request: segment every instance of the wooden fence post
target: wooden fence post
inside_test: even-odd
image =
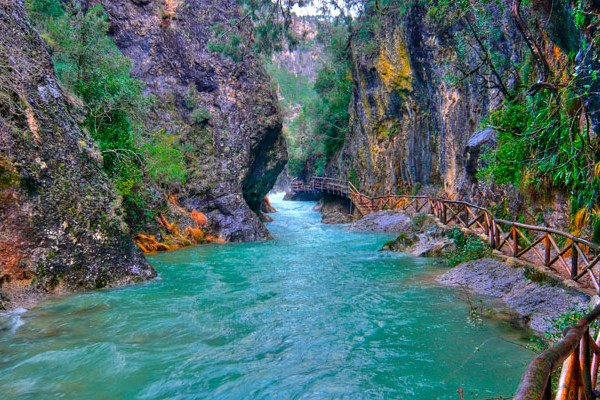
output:
[[[442,222],[444,225],[447,224],[447,208],[445,203],[443,201],[442,204]]]
[[[492,249],[495,249],[495,239],[493,231],[493,221],[490,217],[490,215],[486,212],[484,212],[486,226],[487,230],[487,234],[489,239],[489,244]]]
[[[577,245],[574,241],[571,246],[571,279],[573,279],[577,276],[578,262],[578,252],[576,247]]]
[[[512,231],[513,249],[513,256],[516,257],[517,257],[518,253],[518,241],[517,230],[516,226],[512,226]]]
[[[549,234],[547,232],[544,240],[545,244],[545,266],[548,267],[550,266],[551,250],[551,242]]]
[[[585,332],[580,344],[581,350],[580,358],[582,374],[583,385],[586,399],[593,400],[595,397],[593,393],[593,388],[596,382],[592,383],[591,371],[590,348],[590,339],[589,326]]]
[[[501,238],[500,230],[495,220],[494,221],[493,226],[494,224],[494,229],[496,240],[496,249],[500,249],[501,245],[502,245]]]

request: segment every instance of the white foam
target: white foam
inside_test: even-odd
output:
[[[17,308],[0,314],[0,332],[7,331],[11,333],[15,333],[17,329],[25,323],[20,316],[27,312],[27,309],[21,308]]]

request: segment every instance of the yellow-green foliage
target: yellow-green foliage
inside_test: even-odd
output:
[[[401,132],[400,126],[398,120],[387,120],[379,123],[378,124],[375,129],[376,135],[378,140],[385,140],[390,139],[394,137]]]
[[[14,185],[18,183],[19,179],[18,175],[15,172],[12,165],[9,160],[3,157],[0,157],[0,189],[9,187]]]
[[[186,168],[184,155],[178,142],[178,138],[174,135],[170,135],[163,132],[158,132],[155,136],[153,141],[144,146],[146,156],[148,172],[153,181],[161,186],[172,188],[185,183],[186,179]]]

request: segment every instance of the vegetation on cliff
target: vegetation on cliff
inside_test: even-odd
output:
[[[98,288],[134,282],[153,277],[155,273],[132,241],[122,215],[121,198],[116,192],[101,165],[98,150],[87,132],[81,128],[76,119],[77,108],[65,95],[56,77],[53,64],[42,40],[27,21],[24,10],[19,2],[12,2],[0,8],[0,31],[6,33],[0,42],[0,308],[31,304],[32,299],[38,298],[49,292]]]
[[[163,187],[175,186],[185,182],[185,167],[182,153],[177,142],[160,135],[144,135],[143,120],[153,99],[143,95],[144,83],[131,76],[132,62],[119,51],[114,42],[108,35],[109,27],[108,17],[102,6],[97,5],[85,10],[78,6],[69,6],[58,0],[28,0],[29,12],[46,42],[50,46],[57,75],[63,85],[73,97],[79,99],[84,109],[83,125],[89,132],[100,148],[104,169],[114,181],[115,186],[121,194],[128,224],[135,230],[154,220],[159,212],[150,206],[153,194],[148,188],[152,182]]]
[[[289,117],[286,133],[289,149],[288,173],[293,176],[303,176],[313,173],[317,175],[323,174],[325,165],[340,149],[348,132],[349,122],[349,106],[352,88],[351,75],[351,57],[348,45],[348,31],[346,25],[314,20],[310,23],[317,32],[315,38],[303,45],[319,49],[315,51],[320,60],[313,81],[300,74],[293,74],[283,66],[271,66],[269,70],[278,87],[283,98],[282,105]]]
[[[51,50],[56,72],[63,86],[68,92],[74,106],[80,109],[80,122],[98,145],[104,168],[121,195],[125,219],[143,250],[162,250],[207,241],[222,240],[215,235],[231,230],[222,236],[228,239],[234,234],[250,237],[268,237],[268,233],[248,206],[259,212],[260,202],[277,176],[284,160],[277,111],[272,105],[268,84],[245,43],[235,42],[232,50],[227,50],[235,36],[248,33],[241,21],[227,28],[220,20],[226,17],[222,12],[217,19],[202,4],[183,9],[175,5],[161,13],[161,24],[153,25],[152,20],[139,14],[151,14],[155,5],[139,7],[128,2],[65,2],[58,0],[27,0],[26,5],[31,19]],[[192,73],[185,65],[172,72],[178,77],[160,78],[169,73],[159,64],[164,60],[161,55],[176,49],[163,38],[179,36],[177,44],[183,46],[183,40],[201,41],[207,52],[220,51],[234,62],[211,56],[225,66],[215,73],[212,64],[208,73],[196,64]],[[152,54],[140,61],[138,51],[133,54],[124,52],[123,35],[127,36],[124,46],[141,43],[136,35],[142,30],[118,29],[120,22],[131,21],[142,17],[146,30],[143,39],[154,42]],[[214,98],[216,91],[215,74],[221,74],[219,85],[236,89],[236,99]],[[196,42],[184,46],[193,57],[185,56],[185,63],[199,56]],[[177,21],[193,20],[205,17],[209,23],[180,27]],[[201,210],[211,214],[206,223],[198,224],[192,214]],[[203,32],[192,37],[185,30],[200,26]],[[236,157],[222,154],[242,145],[248,148],[243,151],[235,150]],[[219,198],[231,204],[211,205],[210,198]],[[140,74],[140,62],[154,67]],[[255,97],[249,102],[240,98],[249,91]],[[219,162],[223,159],[242,166],[226,166]],[[229,195],[243,190],[244,199]],[[260,140],[249,140],[248,135],[263,136]],[[235,72],[236,67],[245,69],[245,76]],[[184,57],[185,51],[167,57]],[[204,44],[202,34],[213,39]],[[232,100],[242,105],[220,104]],[[228,6],[228,11],[235,15],[237,10]],[[240,214],[232,221],[227,215]],[[218,176],[218,169],[224,169],[226,173]],[[246,226],[229,227],[232,223]],[[211,193],[221,189],[223,194]]]
[[[561,2],[543,1],[534,3],[517,0],[479,1],[418,0],[412,1],[347,0],[323,2],[330,15],[323,19],[345,33],[339,37],[327,33],[329,64],[324,66],[315,85],[320,99],[307,103],[292,124],[289,135],[292,151],[291,174],[300,175],[327,172],[370,186],[377,193],[388,193],[422,184],[443,183],[450,195],[477,196],[489,187],[517,188],[528,204],[544,207],[553,202],[557,192],[570,198],[571,230],[600,240],[600,196],[599,130],[598,32],[599,10],[595,2],[581,1]],[[476,178],[467,171],[467,142],[476,131],[490,126],[498,133],[497,146],[488,149],[480,160]],[[501,202],[491,194],[478,201]]]

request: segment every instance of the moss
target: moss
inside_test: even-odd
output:
[[[4,157],[0,157],[0,189],[4,189],[10,187],[19,185],[19,178],[9,160]]]
[[[388,92],[394,91],[409,92],[412,90],[412,72],[410,64],[410,60],[406,45],[398,32],[394,33],[393,47],[389,50],[386,46],[382,46],[379,56],[375,63],[375,67]]]
[[[447,261],[451,266],[455,266],[465,262],[481,259],[487,257],[491,254],[491,248],[477,235],[470,233],[465,233],[457,227],[453,227],[448,233],[448,237],[454,240],[456,247],[455,251],[447,255]]]
[[[397,136],[401,131],[399,122],[396,120],[392,121],[388,120],[377,124],[375,130],[377,138],[379,141],[391,139]]]
[[[536,283],[543,284],[547,282],[548,281],[548,277],[546,274],[534,267],[525,267],[523,273],[524,271],[524,276],[531,281]]]

